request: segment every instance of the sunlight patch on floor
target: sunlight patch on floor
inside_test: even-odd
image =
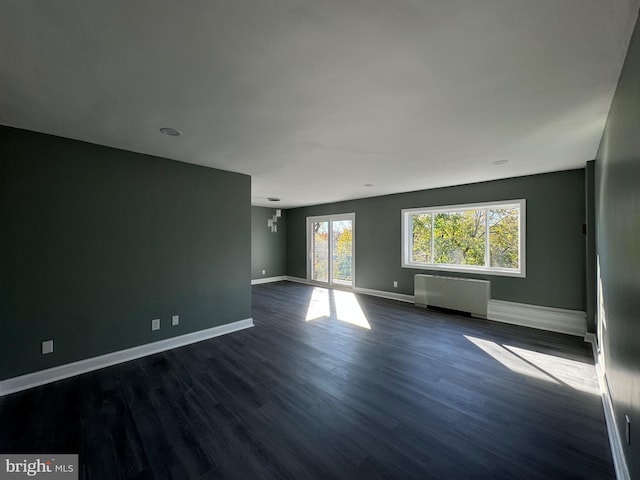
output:
[[[372,329],[354,294],[350,292],[338,291],[337,290],[332,292],[333,293],[336,307],[336,315],[337,319],[366,329]]]
[[[560,386],[564,385],[583,392],[599,395],[599,390],[593,365],[561,357],[512,346],[499,344],[489,340],[465,335],[465,338],[513,372],[544,380]]]
[[[326,318],[330,317],[331,313],[329,294],[329,290],[322,288],[314,288],[312,294],[309,304],[305,321],[315,320],[321,318]]]
[[[351,292],[332,290],[316,287],[313,290],[306,314],[305,321],[310,321],[318,319],[327,318],[332,316],[340,321],[352,324],[365,329],[372,329],[355,295]]]

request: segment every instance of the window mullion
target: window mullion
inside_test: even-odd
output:
[[[489,222],[488,215],[489,209],[485,209],[485,267],[489,267],[490,265],[490,251],[489,238],[490,240],[489,231]]]
[[[405,233],[409,247],[407,252],[408,262],[410,263],[414,263],[413,253],[414,243],[413,233],[414,229],[414,221],[415,215],[410,215],[407,217],[411,220],[406,224]]]
[[[430,262],[428,263],[435,264],[434,245],[434,214],[430,212],[431,219],[430,223],[431,229],[430,241],[431,253]]]

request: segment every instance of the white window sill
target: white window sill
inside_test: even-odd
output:
[[[490,268],[484,267],[456,265],[420,264],[403,263],[402,268],[437,271],[454,272],[473,274],[514,277],[526,278],[526,272],[518,270],[504,269]]]

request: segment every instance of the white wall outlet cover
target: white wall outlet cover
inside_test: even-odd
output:
[[[172,326],[175,326],[179,324],[179,316],[177,315],[173,315],[172,318]]]
[[[53,353],[53,348],[54,350],[53,344],[53,340],[49,340],[47,341],[43,341],[42,344],[42,354],[46,354]]]
[[[159,330],[160,328],[160,319],[153,319],[152,322],[152,330]]]
[[[394,288],[397,288],[398,287],[398,283],[399,282],[395,281],[393,283]]]
[[[266,270],[264,268],[262,271],[262,275],[266,274]]]

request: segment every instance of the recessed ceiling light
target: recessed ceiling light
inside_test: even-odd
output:
[[[491,162],[495,165],[502,165],[507,163],[509,161],[505,159],[500,159],[502,160],[497,160],[493,162]]]
[[[273,202],[279,202],[280,200],[280,198],[276,197],[267,197],[268,201]]]
[[[174,128],[170,127],[163,127],[159,129],[161,133],[162,133],[169,136],[181,136],[182,132]]]
[[[367,183],[363,185],[366,187],[373,187],[374,185],[370,183]]]

